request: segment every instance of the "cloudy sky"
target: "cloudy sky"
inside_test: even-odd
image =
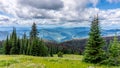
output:
[[[35,22],[39,25],[47,25],[64,26],[89,26],[91,19],[97,14],[99,15],[100,21],[102,26],[104,27],[106,26],[111,27],[119,27],[120,25],[120,0],[0,0],[0,26],[8,26],[12,25],[27,26],[31,25],[34,21]]]

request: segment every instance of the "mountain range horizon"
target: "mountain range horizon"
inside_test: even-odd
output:
[[[69,41],[70,40],[75,39],[88,38],[88,36],[90,28],[88,27],[39,27],[37,28],[39,32],[39,37],[43,39],[48,40],[59,42]],[[0,40],[5,40],[7,36],[8,34],[8,37],[11,33],[13,29],[13,27],[0,27],[0,33],[1,37],[0,35]],[[114,36],[115,34],[120,35],[120,29],[113,28],[115,29],[102,29],[101,32],[101,36]],[[29,33],[31,29],[31,27],[15,27],[18,35],[20,38],[22,37],[25,32],[27,35],[27,37],[29,37]]]

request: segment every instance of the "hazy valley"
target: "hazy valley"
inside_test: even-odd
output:
[[[39,37],[43,39],[48,40],[59,42],[70,41],[68,40],[79,39],[88,38],[89,30],[90,30],[89,27],[51,27],[53,28],[47,27],[39,27],[37,28],[39,32]],[[120,29],[116,29],[112,28],[114,29],[102,29],[101,31],[101,35],[105,37],[108,36],[114,36],[115,34],[120,35]],[[12,33],[13,27],[0,27],[0,40],[2,40],[6,39],[7,35],[10,35],[11,31]],[[26,33],[28,38],[29,36],[29,34],[31,27],[16,27],[16,30],[19,37],[22,37],[24,33]]]

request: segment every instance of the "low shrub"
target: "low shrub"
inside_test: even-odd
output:
[[[58,52],[57,56],[58,54],[58,57],[63,57],[63,53],[62,52]]]

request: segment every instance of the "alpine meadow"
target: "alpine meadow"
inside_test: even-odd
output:
[[[120,0],[0,0],[0,68],[120,68]]]

